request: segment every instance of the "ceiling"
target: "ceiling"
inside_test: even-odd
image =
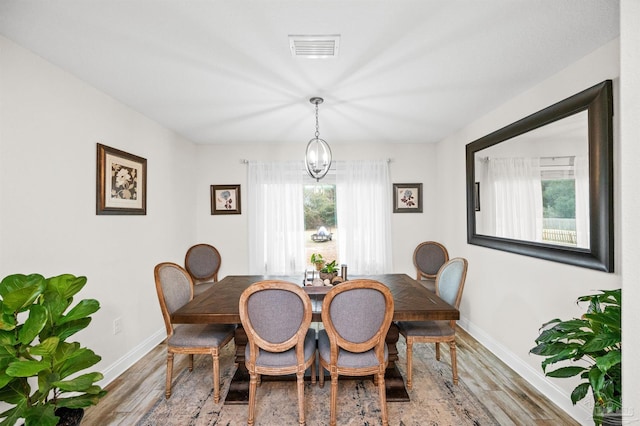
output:
[[[0,0],[0,33],[139,112],[199,144],[278,143],[305,144],[315,132],[314,108],[308,98],[319,95],[326,100],[319,108],[320,136],[332,145],[344,143],[435,143],[606,43],[619,36],[619,2],[614,0],[338,0],[230,0],[226,1],[106,0]],[[287,36],[341,34],[338,58],[306,59],[292,57]]]

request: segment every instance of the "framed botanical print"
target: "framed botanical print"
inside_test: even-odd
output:
[[[146,183],[147,159],[97,143],[97,150],[96,208],[96,215],[146,215]]]
[[[407,184],[393,184],[393,213],[423,213],[422,196],[422,183],[409,183]]]
[[[241,202],[240,185],[211,185],[211,215],[236,214],[241,214]]]

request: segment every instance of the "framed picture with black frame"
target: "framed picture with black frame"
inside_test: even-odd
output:
[[[147,159],[98,143],[97,148],[96,199],[96,215],[146,215]]]
[[[393,183],[393,213],[423,213],[422,194],[422,183]]]

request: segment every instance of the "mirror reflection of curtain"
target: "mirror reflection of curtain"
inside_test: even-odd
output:
[[[336,162],[336,182],[337,220],[340,234],[339,241],[340,262],[348,264],[349,274],[370,274],[387,273],[391,271],[391,240],[390,213],[392,204],[388,163],[385,159],[378,161],[350,161]]]
[[[281,162],[265,162],[249,161],[248,166],[248,205],[249,227],[249,270],[251,274],[291,275],[301,273],[305,270],[304,245],[303,171],[304,167],[303,161]]]
[[[487,189],[490,193],[487,198],[492,200],[495,221],[492,225],[495,229],[494,235],[500,237],[526,240],[531,241],[542,241],[543,215],[540,163],[539,158],[491,158],[487,160]]]
[[[588,158],[583,156],[577,156],[575,159],[575,197],[576,231],[577,247],[586,248],[590,248],[590,231],[589,192],[589,165]]]

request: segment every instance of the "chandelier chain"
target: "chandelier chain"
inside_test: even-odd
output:
[[[316,109],[315,113],[316,117],[316,125],[315,138],[318,139],[319,139],[319,127],[318,108],[318,102],[316,102],[315,105],[315,109]]]

